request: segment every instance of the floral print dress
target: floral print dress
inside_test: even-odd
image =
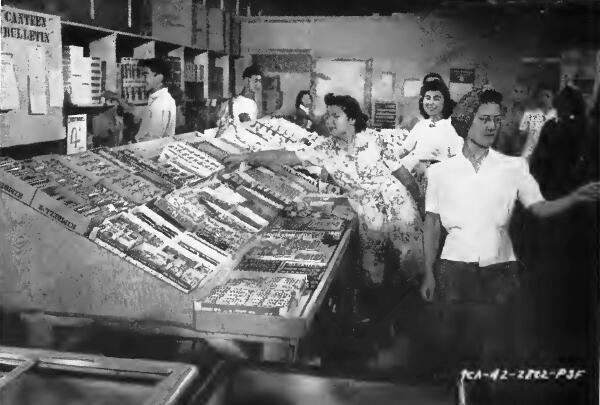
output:
[[[404,278],[410,278],[420,271],[423,262],[422,221],[414,201],[400,181],[393,176],[390,168],[397,165],[396,160],[407,152],[401,147],[407,133],[399,131],[378,132],[371,129],[357,134],[353,145],[344,145],[342,141],[331,138],[319,138],[314,144],[296,149],[296,154],[305,164],[321,166],[327,170],[336,183],[346,191],[350,203],[359,216],[359,232],[362,254],[362,266],[375,285],[383,282],[386,247],[391,245]]]

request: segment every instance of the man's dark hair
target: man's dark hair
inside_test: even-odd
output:
[[[169,64],[167,61],[157,58],[150,59],[142,60],[137,64],[141,67],[146,67],[150,69],[153,73],[158,74],[162,74],[163,78],[163,84],[169,79],[171,69]]]
[[[309,90],[303,90],[298,93],[296,98],[295,107],[298,108],[302,103],[303,96],[308,94],[312,101],[313,98]]]
[[[328,93],[324,98],[326,106],[339,106],[344,112],[349,119],[355,119],[355,125],[356,134],[366,129],[369,117],[363,113],[357,100],[348,95],[335,95],[332,93]]]
[[[257,65],[254,64],[249,66],[243,71],[242,77],[243,79],[248,78],[249,78],[256,75],[261,76],[262,76],[261,68]]]
[[[442,95],[444,99],[444,103],[442,111],[442,117],[445,119],[451,116],[455,105],[455,103],[452,99],[448,88],[444,82],[440,79],[431,80],[425,82],[425,79],[420,91],[419,110],[422,116],[427,119],[429,116],[425,111],[423,105],[423,99],[425,95],[428,91],[439,91]],[[437,75],[433,73],[429,75]]]

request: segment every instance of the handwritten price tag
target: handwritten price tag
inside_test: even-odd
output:
[[[80,153],[87,150],[87,114],[81,114],[79,115],[69,115],[67,119],[67,153],[68,155]]]

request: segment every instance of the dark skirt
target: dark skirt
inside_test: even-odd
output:
[[[521,270],[520,263],[515,261],[500,263],[484,267],[480,267],[478,263],[471,263],[445,260],[441,259],[437,268],[435,276],[436,282],[436,297],[438,301],[445,302],[484,304],[503,304],[520,286],[519,277]]]

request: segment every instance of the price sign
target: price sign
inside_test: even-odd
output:
[[[67,119],[67,154],[69,155],[84,152],[87,148],[87,114],[81,114],[79,115],[69,115]]]

